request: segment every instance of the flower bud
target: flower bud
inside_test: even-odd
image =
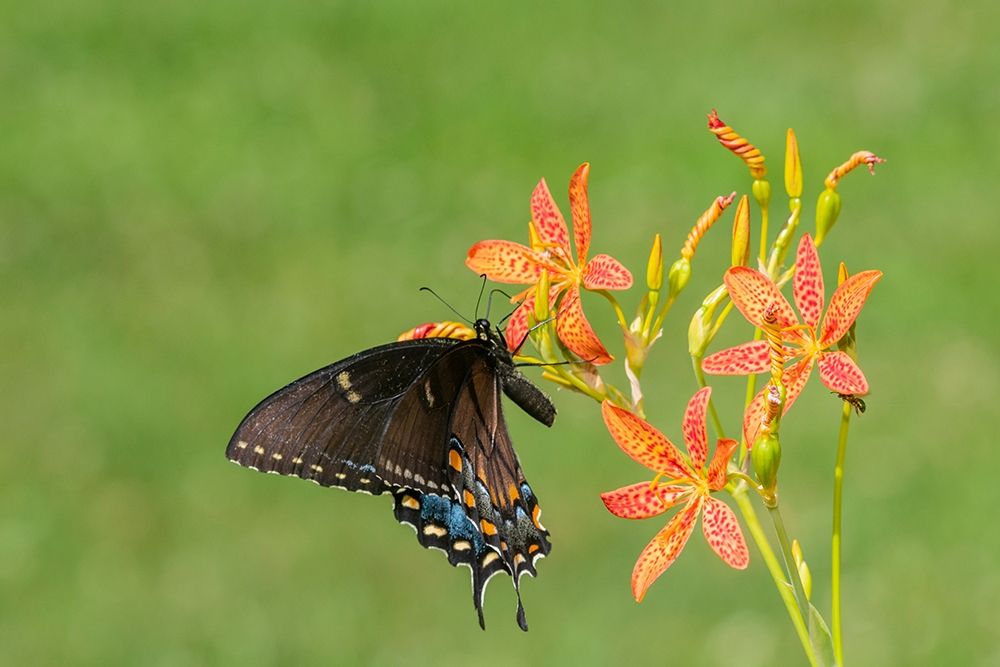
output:
[[[784,178],[786,191],[789,197],[794,199],[801,197],[803,184],[802,168],[796,135],[793,130],[789,127],[786,137],[786,145]]]
[[[793,539],[792,546],[792,554],[807,600],[811,599],[811,573],[802,553],[801,547],[797,539]]]
[[[826,235],[832,228],[836,222],[840,212],[841,206],[841,199],[839,193],[835,189],[827,188],[819,195],[816,208],[816,228],[815,245],[819,246],[823,241]]]
[[[533,314],[536,322],[542,322],[548,318],[550,310],[548,301],[549,299],[550,283],[548,270],[543,269],[540,274],[539,280],[536,287],[534,310]]]
[[[672,264],[668,273],[669,293],[671,297],[675,297],[686,287],[691,275],[691,268],[690,261],[685,257],[681,257]]]
[[[767,495],[773,496],[777,483],[777,476],[781,458],[781,452],[780,441],[777,433],[772,433],[766,428],[761,431],[753,445],[751,452],[751,460],[755,474]]]
[[[738,203],[735,214],[732,237],[731,266],[746,266],[749,260],[750,248],[750,223],[748,197],[744,194]]]
[[[703,305],[696,312],[692,318],[689,327],[688,335],[689,351],[690,355],[696,358],[702,358],[707,347],[710,341],[709,335],[711,330],[711,313],[715,310]]]
[[[765,180],[755,180],[752,185],[752,192],[756,200],[761,208],[766,208],[768,207],[771,195],[771,187],[769,182]]]
[[[658,232],[654,238],[647,266],[647,271],[646,278],[649,291],[657,291],[662,288],[663,280],[663,261],[661,236]]]

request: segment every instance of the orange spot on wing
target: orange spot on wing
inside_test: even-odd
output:
[[[475,505],[475,499],[473,495],[469,490],[464,490],[464,501],[467,506],[471,508]]]
[[[497,531],[494,524],[484,519],[480,519],[480,525],[483,533],[488,536],[496,535]]]
[[[457,471],[462,471],[462,462],[461,457],[456,450],[451,450],[449,453],[449,463],[451,467]]]

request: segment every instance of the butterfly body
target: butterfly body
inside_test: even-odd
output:
[[[538,421],[551,426],[556,412],[549,398],[517,370],[501,334],[491,330],[487,320],[478,320],[475,339],[429,338],[397,342],[366,350],[307,375],[266,398],[245,417],[227,446],[227,458],[260,471],[296,476],[323,485],[372,494],[393,493],[395,518],[413,527],[422,546],[443,549],[452,565],[467,565],[472,571],[473,596],[481,626],[483,593],[490,578],[497,573],[511,574],[517,590],[521,574],[535,574],[535,563],[550,550],[547,531],[540,525],[538,503],[522,472],[503,417],[500,393],[504,393]],[[518,594],[518,623],[527,629]]]

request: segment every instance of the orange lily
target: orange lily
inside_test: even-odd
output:
[[[551,284],[549,302],[556,316],[556,331],[561,341],[579,357],[595,364],[605,364],[613,360],[584,315],[580,298],[580,288],[591,290],[623,290],[632,286],[632,275],[618,260],[601,253],[587,260],[592,228],[587,189],[589,163],[583,163],[571,177],[569,191],[576,255],[571,250],[567,225],[544,180],[540,180],[531,197],[530,247],[514,242],[502,240],[488,240],[477,243],[470,248],[466,261],[468,267],[496,282],[532,285],[528,289],[514,296],[512,301],[521,303],[510,319],[506,332],[509,347],[515,351],[524,340],[529,328],[528,319],[534,308],[535,292],[543,270],[547,271]]]
[[[796,361],[783,371],[782,382],[786,390],[785,413],[792,406],[809,378],[814,365],[818,365],[822,382],[837,394],[863,395],[869,392],[868,381],[853,359],[844,352],[831,349],[848,331],[858,316],[871,290],[883,275],[881,271],[869,270],[850,276],[835,290],[821,324],[820,318],[824,305],[824,284],[818,254],[810,234],[805,234],[799,242],[792,295],[803,321],[795,316],[791,306],[771,279],[758,271],[745,267],[733,267],[726,272],[724,280],[733,302],[748,321],[756,327],[764,328],[764,312],[774,312],[785,349],[786,360]],[[770,371],[770,357],[767,340],[756,340],[723,350],[705,358],[702,365],[705,373],[721,375],[744,375]],[[765,413],[764,388],[750,403],[744,417],[744,434],[750,447],[754,444]]]
[[[685,411],[682,430],[689,457],[685,457],[661,432],[634,414],[607,401],[601,405],[606,426],[619,447],[634,460],[658,474],[652,483],[642,482],[601,494],[608,511],[621,518],[638,519],[656,516],[685,501],[686,505],[667,524],[642,551],[632,572],[632,593],[640,603],[649,587],[678,557],[691,534],[699,516],[703,512],[703,532],[710,546],[723,561],[735,569],[745,569],[749,562],[749,551],[734,512],[723,502],[711,496],[709,492],[721,490],[726,485],[728,460],[739,443],[731,439],[719,439],[711,462],[705,470],[708,447],[706,414],[711,388],[706,386],[692,397]],[[670,478],[670,484],[659,484],[660,477]]]

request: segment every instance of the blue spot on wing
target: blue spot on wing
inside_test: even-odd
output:
[[[461,505],[447,498],[431,494],[424,494],[421,499],[421,521],[438,523],[446,527],[450,536],[455,539],[464,539],[471,542],[477,556],[483,553],[487,548],[481,534],[468,518]]]

